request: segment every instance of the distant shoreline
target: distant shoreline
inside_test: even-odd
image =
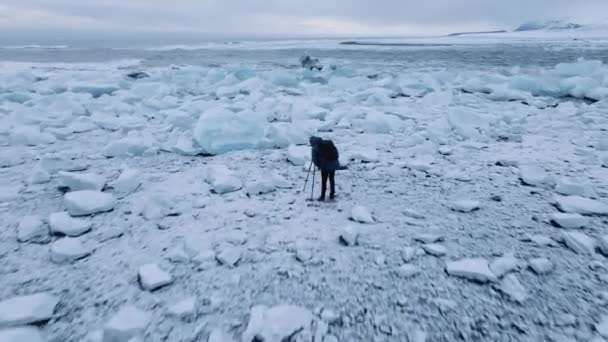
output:
[[[339,44],[341,45],[364,46],[372,46],[407,47],[446,47],[453,46],[450,44],[428,43],[396,43],[372,42],[350,41],[344,41]]]

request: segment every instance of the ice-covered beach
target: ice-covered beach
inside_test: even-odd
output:
[[[403,40],[420,46],[344,46],[339,40],[307,41],[231,42],[220,44],[147,46],[139,49],[100,47],[92,49],[69,45],[30,45],[0,49],[0,271],[0,341],[124,342],[143,341],[316,341],[605,341],[608,329],[608,42],[596,37],[575,40],[517,36],[506,40],[481,37],[439,38],[429,42],[419,39]],[[309,135],[334,139],[347,170],[337,172],[338,200],[325,203],[310,202],[310,188],[302,192],[310,160]],[[305,53],[321,59],[322,71],[301,68],[297,59]]]

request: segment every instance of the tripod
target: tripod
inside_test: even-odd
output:
[[[312,184],[311,197],[311,201],[314,200],[314,188],[315,182],[316,166],[313,171]],[[306,189],[306,188],[311,171],[313,168],[313,162],[311,161],[308,172],[305,182],[303,190],[303,193]]]

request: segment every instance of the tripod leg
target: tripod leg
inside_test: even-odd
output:
[[[316,166],[313,170],[312,184],[311,197],[311,201],[314,201],[314,190],[315,182]]]
[[[313,163],[311,160],[311,164],[310,164],[306,179],[305,178],[305,183],[303,188],[303,192],[305,191],[307,184],[310,174],[312,167]]]

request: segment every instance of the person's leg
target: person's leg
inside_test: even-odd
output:
[[[331,171],[332,172],[329,172],[330,190],[330,197],[332,200],[335,196],[335,171]]]
[[[324,171],[321,171],[322,178],[321,191],[321,195],[319,198],[319,200],[324,200],[326,191],[328,176],[328,172]]]

